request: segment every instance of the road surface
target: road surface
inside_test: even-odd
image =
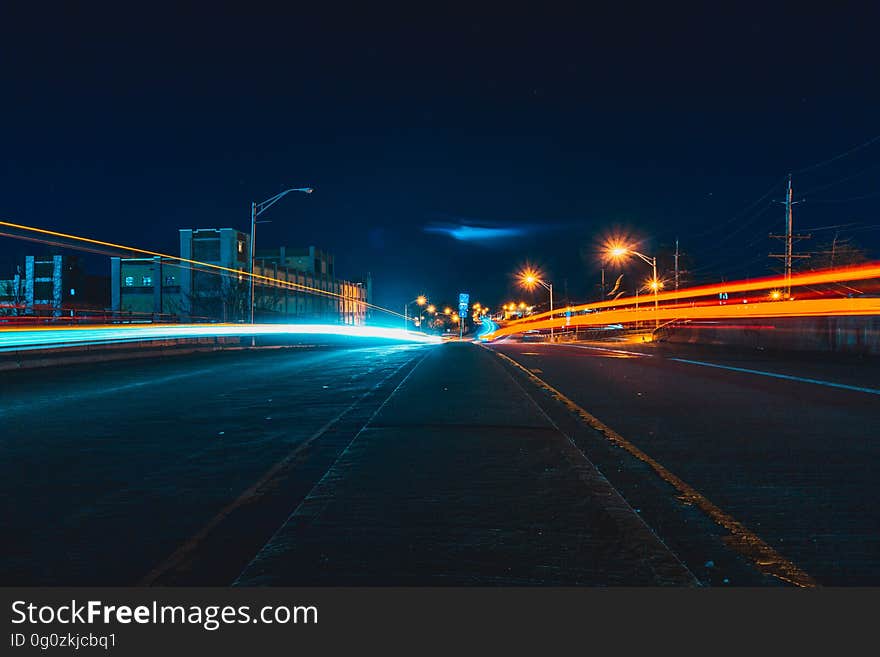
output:
[[[876,475],[880,456],[880,365],[877,361],[812,354],[745,352],[671,344],[641,345],[559,345],[501,342],[491,348],[515,360],[697,491],[823,585],[880,585],[880,480]],[[606,450],[600,438],[584,445],[585,452],[633,504],[642,508],[646,519],[701,579],[721,584],[725,578],[719,544],[705,539],[715,531],[699,518],[682,518],[683,510],[661,500],[677,492],[663,487],[655,473],[621,455],[623,450]]]
[[[880,583],[880,517],[876,505],[880,394],[877,362],[821,357],[728,352],[673,345],[555,345],[503,342],[484,347],[464,342],[435,346],[305,347],[212,353],[3,373],[0,379],[0,498],[2,505],[0,580],[8,585],[351,584],[708,585],[875,585]]]

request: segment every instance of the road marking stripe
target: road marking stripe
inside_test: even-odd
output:
[[[706,362],[679,358],[669,358],[668,360],[689,364],[728,370],[794,381],[798,382],[809,383],[830,387],[866,393],[871,394],[880,395],[880,389],[855,386],[816,379],[795,376],[778,373]]]
[[[238,586],[246,572],[255,564],[259,562],[264,551],[289,525],[296,517],[317,517],[325,510],[332,497],[332,490],[335,480],[331,478],[338,466],[348,454],[351,448],[364,432],[373,422],[388,403],[406,383],[418,367],[426,359],[423,354],[415,364],[376,409],[352,438],[319,480],[291,513],[244,567],[236,579],[232,582],[231,586]],[[382,382],[383,383],[388,380],[414,359],[410,359]]]
[[[657,540],[671,557],[683,570],[687,577],[671,577],[669,573],[663,574],[653,567],[657,562],[651,558],[652,570],[658,578],[667,578],[664,583],[684,584],[691,586],[700,586],[699,580],[646,521],[630,504],[621,493],[589,458],[586,454],[575,442],[568,433],[564,431],[531,394],[526,391],[522,382],[515,377],[511,372],[506,372],[513,383],[525,396],[534,407],[559,434],[582,461],[588,464],[589,472],[599,479],[619,504],[629,512],[625,518],[620,517],[618,507],[606,506],[606,511],[610,513],[621,526],[626,526],[627,520],[636,523]],[[589,485],[589,483],[583,475],[582,480]]]
[[[606,352],[623,354],[647,357],[653,357],[656,355],[647,353],[631,351],[620,349],[614,349],[588,345],[581,345],[561,343],[550,343],[556,346],[566,346],[581,349],[586,349],[602,351]]]
[[[880,395],[880,389],[856,386],[817,379],[810,378],[752,369],[681,358],[669,357],[663,359],[682,363],[716,368],[800,382],[871,394]],[[581,349],[588,349],[647,357],[654,357],[658,355],[617,349],[613,349],[587,345],[566,345],[562,342],[554,346],[568,346]]]
[[[335,426],[350,412],[369,396],[378,390],[414,360],[418,355],[405,362],[365,392],[305,440],[295,446],[293,450],[280,460],[262,475],[258,481],[252,485],[221,510],[205,525],[162,562],[154,568],[139,582],[137,586],[153,586],[159,578],[176,569],[191,557],[214,529],[234,511],[260,497],[270,486],[275,476],[291,463],[317,440]],[[413,371],[421,360],[412,367]],[[380,407],[384,407],[387,397]],[[411,370],[404,379],[408,379]],[[398,389],[399,384],[392,393]]]
[[[754,562],[758,570],[800,587],[817,587],[817,583],[811,576],[783,556],[744,525],[718,507],[707,498],[640,449],[578,405],[559,391],[538,377],[509,356],[496,351],[497,355],[521,371],[535,384],[546,391],[591,427],[601,433],[611,442],[647,464],[665,481],[679,491],[683,500],[696,506],[714,521],[729,531],[731,535],[728,545]]]

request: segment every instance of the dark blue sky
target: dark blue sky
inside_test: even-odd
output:
[[[701,280],[769,274],[769,231],[782,232],[783,210],[769,203],[783,197],[783,176],[795,170],[795,197],[807,196],[794,217],[800,229],[850,223],[841,232],[880,257],[880,196],[852,200],[879,190],[880,141],[819,167],[808,168],[880,135],[880,60],[875,32],[880,12],[860,4],[813,13],[805,4],[725,10],[712,5],[675,14],[665,8],[639,9],[635,4],[616,14],[584,9],[557,12],[543,4],[476,9],[467,5],[421,13],[320,3],[226,9],[220,5],[167,9],[152,5],[93,8],[7,3],[0,10],[0,82],[2,89],[0,216],[7,220],[175,252],[178,227],[248,226],[249,204],[289,186],[314,185],[314,195],[289,197],[274,207],[258,238],[261,246],[314,244],[337,253],[337,270],[350,278],[373,272],[378,303],[395,307],[422,290],[440,302],[464,290],[489,305],[512,296],[511,272],[527,260],[540,265],[558,288],[581,300],[594,293],[598,267],[592,254],[597,237],[616,225],[643,239],[640,247],[650,254],[679,236]],[[466,242],[423,229],[436,223],[523,227],[521,235],[496,243]],[[0,275],[8,274],[15,257],[36,247],[0,238]],[[772,188],[773,192],[738,219],[730,220]]]

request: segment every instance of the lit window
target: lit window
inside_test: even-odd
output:
[[[125,286],[134,286],[134,277],[132,276],[126,276],[125,279]]]
[[[239,254],[243,253],[244,249],[244,242],[242,241],[238,241],[237,244],[238,252]]]
[[[145,286],[152,286],[152,280],[151,276],[143,276],[142,279],[142,285]]]
[[[173,286],[175,283],[175,277],[172,275],[168,275],[165,280],[165,284],[168,286]]]

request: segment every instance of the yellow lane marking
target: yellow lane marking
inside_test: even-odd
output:
[[[731,536],[724,541],[733,549],[753,561],[760,571],[800,587],[815,587],[819,584],[808,574],[783,556],[744,525],[718,507],[707,498],[640,449],[578,405],[559,391],[538,377],[531,371],[506,355],[496,351],[497,355],[521,371],[535,384],[546,391],[588,425],[603,434],[608,440],[647,464],[665,481],[674,487],[680,494],[680,500],[698,507],[715,522],[729,531]]]

